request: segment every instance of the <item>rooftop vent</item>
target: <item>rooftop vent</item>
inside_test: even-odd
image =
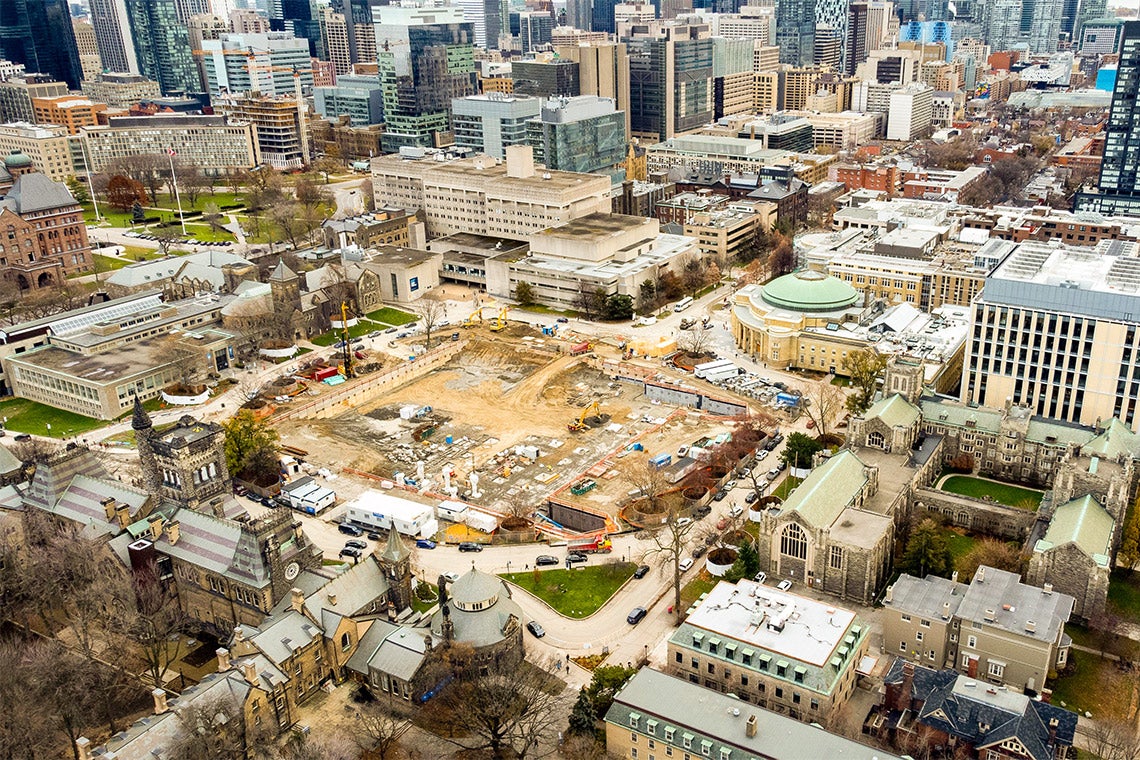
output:
[[[987,622],[994,622],[996,619],[996,611],[993,609],[986,609],[984,612],[984,620]]]

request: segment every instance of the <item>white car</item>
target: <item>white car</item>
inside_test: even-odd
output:
[[[683,527],[688,525],[693,522],[692,518],[684,517],[677,520],[676,525],[679,527]]]
[[[735,504],[729,511],[729,515],[732,517],[739,517],[742,513],[743,510],[741,506]]]
[[[754,581],[762,585],[766,580],[766,573],[763,571],[759,571],[754,577]]]
[[[757,460],[762,461],[767,457],[769,452],[765,449],[761,449],[761,450],[757,452],[756,456]]]
[[[777,584],[777,589],[781,591],[789,591],[792,587],[792,581],[788,579],[784,579]]]
[[[690,557],[686,557],[681,560],[679,564],[679,568],[682,573],[685,572],[693,566],[694,560]]]

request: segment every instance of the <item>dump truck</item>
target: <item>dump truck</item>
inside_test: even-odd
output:
[[[568,552],[593,553],[610,553],[612,550],[612,542],[602,533],[592,537],[568,541],[567,548]]]

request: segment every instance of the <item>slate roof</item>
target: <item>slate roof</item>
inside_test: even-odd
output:
[[[264,622],[260,631],[249,639],[274,665],[279,666],[290,658],[296,650],[305,647],[323,635],[321,629],[303,614],[291,609]]]
[[[388,633],[368,661],[368,668],[380,671],[404,681],[410,682],[424,662],[427,647],[425,637],[431,634],[425,629],[417,629],[404,626],[397,627],[393,626],[394,630]]]
[[[865,464],[851,450],[842,450],[811,471],[807,478],[792,493],[784,504],[785,511],[795,511],[813,527],[826,527],[832,525],[839,516],[852,502],[867,481]]]
[[[169,279],[191,279],[208,282],[215,288],[221,288],[226,281],[221,267],[228,264],[249,265],[249,261],[238,255],[223,251],[204,251],[183,256],[169,256],[159,259],[135,263],[117,270],[108,277],[106,282],[123,287],[132,287],[160,282]]]
[[[21,469],[22,465],[19,459],[14,456],[6,446],[0,446],[0,475],[7,475],[15,472]]]
[[[1109,567],[1115,521],[1093,496],[1089,494],[1062,505],[1056,509],[1044,537],[1035,543],[1034,552],[1042,552],[1071,542],[1101,567]]]
[[[1050,744],[1049,720],[1057,720],[1056,745],[1071,747],[1077,723],[1077,714],[1044,702],[1033,700],[1023,694],[970,679],[953,671],[935,671],[916,665],[911,696],[922,704],[915,718],[918,722],[954,736],[979,749],[1012,740],[1021,744],[1033,760],[1052,760],[1056,747]],[[897,658],[883,681],[888,684],[900,685],[904,682],[903,660]]]
[[[503,581],[494,576],[472,569],[448,589],[453,592],[452,597],[464,602],[486,601],[497,595],[495,603],[482,609],[467,611],[458,609],[455,604],[448,604],[454,629],[454,638],[478,648],[501,642],[504,638],[504,629],[512,616],[521,626],[523,619],[521,607],[510,597],[509,589]],[[439,610],[432,616],[431,629],[436,639],[443,640],[442,629],[443,611]]]
[[[23,214],[69,206],[78,206],[76,201],[64,182],[57,182],[38,172],[19,175],[5,197],[0,202],[0,206],[6,207],[19,214]]]
[[[978,570],[968,588],[959,609],[959,616],[965,621],[977,622],[1045,642],[1055,642],[1065,622],[1069,619],[1074,603],[1073,597],[1059,592],[1047,592],[1040,588],[1021,583],[1018,574],[983,565]],[[986,610],[994,611],[994,620],[985,622]],[[1027,621],[1034,621],[1034,632],[1026,631]]]
[[[268,277],[269,280],[276,280],[280,281],[296,279],[298,276],[294,271],[284,264],[283,257]]]
[[[404,561],[410,556],[410,551],[404,543],[397,530],[390,530],[386,544],[381,556],[384,559],[394,564]]]
[[[350,617],[367,610],[379,599],[383,599],[385,607],[389,584],[375,558],[370,554],[365,560],[358,563],[306,596],[304,606],[311,619],[320,620],[326,632],[331,635],[341,617]]]
[[[171,544],[164,536],[156,542],[156,547],[160,552],[202,568],[207,571],[228,577],[256,588],[263,588],[269,585],[269,569],[252,532],[245,528],[241,523],[189,509],[179,509],[176,516],[180,524],[180,535],[177,544]],[[289,553],[286,546],[282,544],[281,553],[284,558]]]
[[[929,423],[942,424],[952,427],[966,427],[968,421],[973,421],[976,429],[996,434],[1000,432],[1001,420],[1001,413],[991,409],[979,407],[970,407],[952,403],[946,403],[930,400],[922,400],[920,404],[924,420]]]
[[[109,497],[128,505],[131,522],[141,517],[150,495],[109,478],[94,455],[86,449],[68,450],[47,462],[40,463],[24,496],[26,505],[34,506],[83,526],[86,536],[118,535],[122,530],[115,519],[108,520],[102,501]]]
[[[874,403],[863,415],[864,419],[871,419],[878,418],[890,427],[908,427],[921,418],[921,411],[900,394],[895,393]]]

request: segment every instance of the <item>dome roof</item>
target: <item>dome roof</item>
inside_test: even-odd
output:
[[[456,607],[463,610],[483,609],[494,605],[503,589],[503,581],[496,576],[481,572],[473,568],[469,572],[463,575],[451,585],[449,590],[451,598]]]
[[[861,294],[849,284],[833,276],[814,270],[805,269],[775,279],[761,288],[761,294],[764,301],[773,306],[798,311],[811,312],[840,310],[852,306],[860,300]]]
[[[9,155],[5,156],[3,160],[5,167],[10,168],[28,168],[32,166],[32,159],[25,154],[17,150],[12,150]]]

